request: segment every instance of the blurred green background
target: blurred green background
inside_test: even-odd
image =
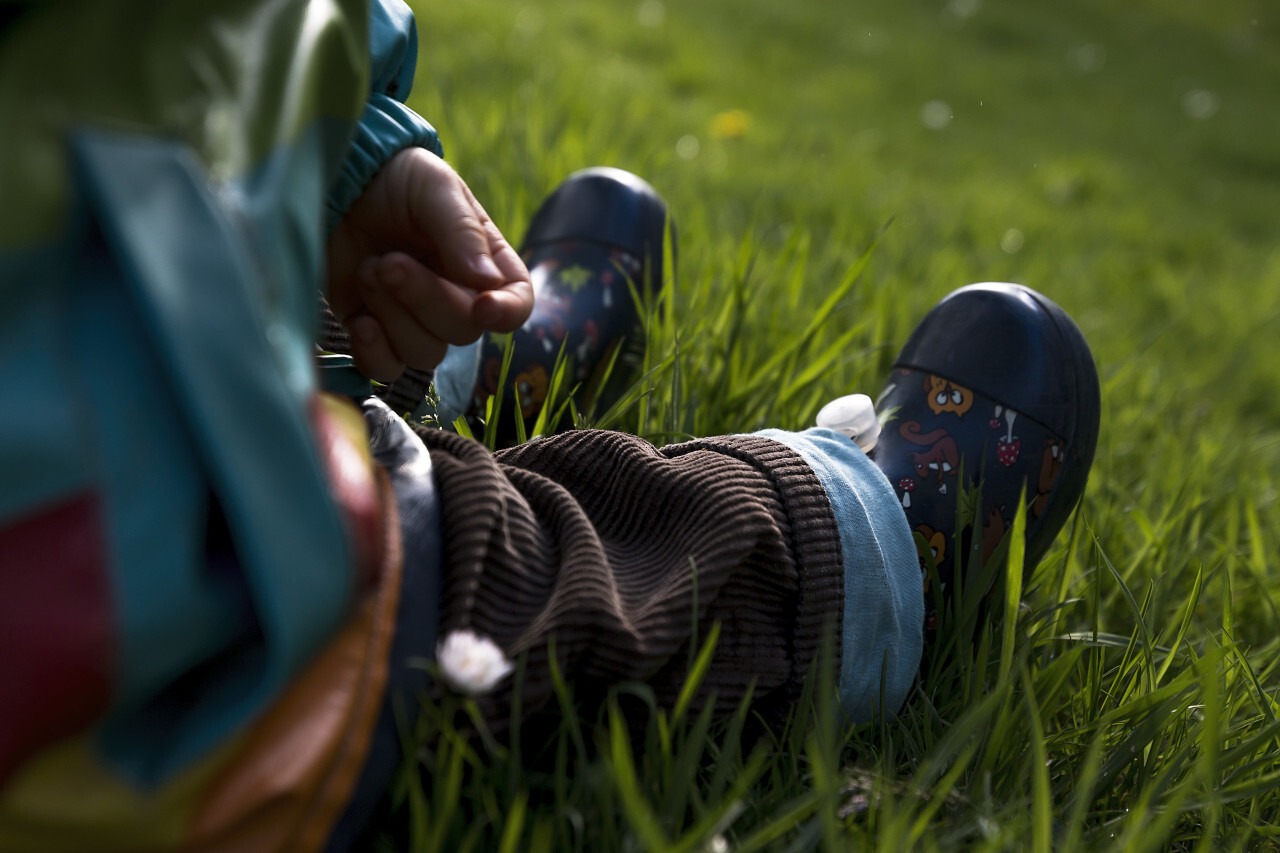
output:
[[[892,220],[872,266],[874,280],[891,282],[905,310],[891,332],[897,339],[938,296],[971,280],[1016,280],[1044,289],[1076,315],[1111,372],[1135,356],[1165,365],[1160,379],[1179,385],[1178,401],[1190,409],[1227,405],[1266,424],[1280,422],[1280,372],[1272,369],[1280,323],[1280,262],[1274,232],[1280,197],[1280,18],[1272,4],[1250,0],[1146,2],[967,0],[910,0],[898,3],[776,2],[733,0],[523,3],[506,0],[458,0],[418,6],[423,49],[415,104],[439,127],[451,158],[510,236],[516,240],[537,201],[570,171],[590,164],[618,165],[644,175],[670,199],[682,241],[682,275],[695,279],[722,265],[744,238],[768,250],[799,229],[812,240],[806,281],[819,293]]]

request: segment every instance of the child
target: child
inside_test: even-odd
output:
[[[475,692],[491,721],[505,720],[506,661],[526,655],[525,708],[549,701],[548,639],[554,635],[559,667],[584,690],[641,677],[667,702],[680,686],[696,583],[699,623],[723,627],[705,687],[730,704],[753,682],[762,714],[780,714],[795,697],[826,626],[838,630],[840,703],[853,718],[901,705],[919,661],[924,617],[912,528],[952,535],[958,459],[980,457],[989,437],[968,428],[985,417],[1018,479],[998,500],[1014,511],[1032,441],[1061,444],[1031,541],[1046,544],[1081,491],[1096,430],[1096,378],[1079,332],[1054,305],[1021,287],[965,289],[934,310],[904,349],[894,389],[901,406],[871,458],[833,430],[709,438],[661,449],[619,433],[577,431],[494,454],[449,432],[413,429],[349,381],[359,406],[316,389],[314,291],[323,285],[364,375],[391,380],[405,367],[431,369],[450,345],[521,326],[533,307],[529,273],[441,154],[433,129],[404,106],[416,58],[412,17],[400,3],[103,2],[24,5],[5,12],[0,40],[0,286],[7,305],[0,345],[0,710],[0,848],[54,850],[345,849],[360,830],[399,756],[393,706],[416,695],[422,672],[408,663],[441,648],[441,666],[457,688]]]

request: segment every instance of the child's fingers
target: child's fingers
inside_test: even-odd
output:
[[[361,323],[368,337],[361,364],[375,379],[398,374],[406,364],[417,368],[431,368],[443,358],[446,343],[468,344],[487,330],[505,332],[519,328],[533,311],[533,292],[528,269],[460,177],[438,157],[422,149],[407,149],[393,156],[331,235],[328,247],[328,289],[330,305],[339,319],[368,315]]]
[[[345,323],[351,338],[351,353],[359,370],[365,375],[382,382],[391,382],[403,372],[405,365],[394,353],[377,320],[370,315],[362,313],[349,318]]]
[[[447,343],[466,344],[478,338],[484,329],[473,320],[474,292],[441,278],[416,260],[402,253],[393,253],[381,258],[370,259],[360,267],[358,275],[363,302],[368,313],[376,318],[395,356],[406,365],[424,369],[433,367],[444,357]]]
[[[459,176],[443,161],[425,149],[407,149],[391,161],[398,166],[404,164],[408,180],[401,185],[405,192],[409,220],[423,250],[429,250],[439,257],[442,273],[451,280],[476,290],[501,286],[506,280],[494,257],[489,234],[485,226],[488,216]]]
[[[522,282],[496,289],[481,292],[476,296],[472,313],[473,321],[484,329],[497,332],[511,332],[521,327],[530,315],[533,305],[532,286],[527,282]]]
[[[519,328],[528,318],[534,306],[534,297],[530,274],[524,263],[499,230],[472,195],[473,200],[482,218],[482,223],[489,241],[493,257],[503,276],[503,283],[495,288],[482,290],[476,297],[472,317],[475,322],[487,330],[499,332],[510,332]]]
[[[402,252],[394,252],[373,260],[361,270],[370,269],[373,286],[366,288],[366,302],[376,315],[388,314],[384,325],[402,323],[407,331],[415,326],[444,342],[457,345],[469,344],[481,335],[484,329],[472,320],[473,304],[477,293],[440,276],[417,260]]]
[[[501,279],[487,287],[479,286],[474,289],[481,290],[502,287],[510,287],[521,282],[528,284],[530,280],[530,274],[525,264],[487,213],[464,182],[463,187],[487,241],[490,255],[499,271]],[[532,291],[530,286],[528,302],[532,310]]]

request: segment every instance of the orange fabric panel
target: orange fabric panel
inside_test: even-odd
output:
[[[193,817],[185,850],[195,853],[267,853],[320,850],[344,809],[365,761],[384,695],[401,586],[402,552],[394,496],[386,473],[378,469],[378,489],[382,507],[384,551],[376,589],[362,601],[347,626],[248,731],[236,755],[208,787]]]

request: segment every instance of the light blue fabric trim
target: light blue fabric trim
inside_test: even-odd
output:
[[[881,707],[881,682],[883,673],[883,711],[892,716],[902,706],[916,677],[923,648],[923,594],[918,558],[910,528],[892,486],[877,466],[848,438],[831,430],[814,428],[799,434],[771,429],[756,433],[792,448],[813,469],[826,492],[836,518],[845,569],[845,594],[839,698],[845,713],[854,722],[870,721]]]
[[[438,400],[435,414],[440,425],[448,430],[469,406],[478,376],[484,336],[476,341],[464,346],[449,346],[446,356],[435,370],[433,381]]]

